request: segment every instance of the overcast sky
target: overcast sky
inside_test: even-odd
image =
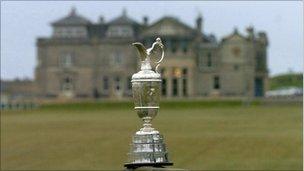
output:
[[[141,22],[144,15],[149,16],[149,21],[154,22],[163,16],[168,15],[176,17],[190,26],[194,26],[196,17],[200,11],[203,15],[204,19],[203,29],[206,34],[214,33],[218,40],[232,32],[234,27],[237,27],[241,33],[245,34],[246,26],[253,25],[256,31],[266,31],[270,44],[268,50],[268,65],[271,75],[286,72],[290,70],[298,72],[303,72],[303,5],[301,1],[284,2],[280,1],[260,1],[256,2],[252,1],[228,1],[224,2],[216,1],[193,1],[195,2],[172,1],[160,2],[162,1],[134,2],[130,1],[126,2],[112,1],[71,1],[55,2],[49,1],[45,2],[39,1],[26,2],[18,1],[1,1],[1,79],[26,78],[33,78],[36,62],[36,49],[35,44],[37,37],[47,37],[51,35],[51,30],[50,23],[67,15],[72,6],[76,7],[77,12],[96,23],[101,15],[108,21],[120,15],[124,6],[127,10],[127,14],[137,21]]]

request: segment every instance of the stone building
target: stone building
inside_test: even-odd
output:
[[[267,67],[267,47],[268,43],[266,33],[262,32],[256,33],[252,26],[247,29],[248,36],[241,35],[236,28],[232,33],[218,42],[214,35],[204,33],[202,16],[197,16],[195,29],[173,17],[164,17],[151,24],[145,16],[142,23],[137,22],[128,16],[125,10],[120,16],[108,22],[101,17],[98,23],[94,23],[76,13],[74,8],[67,16],[52,23],[53,32],[50,37],[37,39],[37,54],[38,64],[35,70],[35,78],[38,97],[61,98],[78,98],[107,97],[111,98],[129,96],[131,95],[131,75],[138,71],[139,63],[138,53],[130,44],[137,41],[144,42],[145,46],[150,46],[156,37],[161,37],[165,47],[165,59],[160,67],[163,79],[162,86],[162,93],[164,97],[187,97],[210,96],[263,96],[267,85],[268,72]]]
[[[35,99],[36,95],[36,88],[35,83],[33,80],[27,79],[19,80],[21,79],[17,79],[13,80],[0,80],[0,102],[1,104],[5,104],[9,102],[31,101],[32,101]]]

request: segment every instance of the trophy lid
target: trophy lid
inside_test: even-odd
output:
[[[157,70],[160,64],[164,57],[164,54],[163,45],[160,38],[157,38],[155,42],[153,43],[151,48],[147,49],[144,47],[142,43],[137,42],[132,44],[133,45],[136,47],[139,53],[141,60],[141,70],[133,75],[132,78],[132,82],[135,81],[161,81],[161,76],[158,72]],[[154,70],[152,70],[150,56],[150,54],[154,52],[156,47],[156,45],[160,47],[162,51],[162,54],[160,60],[155,63],[157,64]]]

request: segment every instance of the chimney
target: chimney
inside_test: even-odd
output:
[[[127,9],[124,7],[122,11],[122,16],[126,17],[127,15]]]
[[[258,40],[264,44],[264,45],[268,46],[268,42],[269,44],[268,40],[267,35],[265,32],[259,32],[258,35]]]
[[[143,17],[143,22],[144,26],[148,26],[148,17],[146,16]]]
[[[199,14],[198,18],[196,20],[196,28],[198,32],[198,33],[202,33],[203,32],[202,29],[202,25],[203,19],[201,14]]]
[[[234,29],[233,34],[239,34],[238,29],[235,25]]]
[[[76,15],[76,7],[73,6],[71,9],[70,14],[68,15],[72,16]]]
[[[254,27],[253,26],[249,26],[246,30],[248,34],[248,38],[252,40],[254,39]]]

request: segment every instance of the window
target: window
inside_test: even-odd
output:
[[[183,76],[182,81],[182,88],[183,96],[187,96],[187,79],[188,69],[187,68],[183,68],[182,73]]]
[[[121,57],[120,53],[116,53],[115,58],[115,62],[116,64],[120,64],[122,60]]]
[[[186,77],[188,72],[187,68],[183,68],[183,69],[182,73],[184,77]]]
[[[177,96],[178,94],[178,82],[177,78],[173,78],[175,79],[172,79],[172,83],[173,87],[172,92],[173,90],[172,94],[173,96]]]
[[[73,58],[72,53],[66,53],[62,55],[60,59],[60,66],[61,66],[65,68],[67,68],[72,67],[73,63]]]
[[[239,70],[239,65],[234,65],[234,70],[237,71]]]
[[[117,27],[113,27],[109,29],[109,33],[108,33],[110,37],[114,37],[119,35],[119,32],[117,31],[119,31]]]
[[[130,75],[127,79],[127,85],[126,83],[127,87],[127,90],[131,90],[132,89],[132,85],[131,81],[132,79]]]
[[[211,56],[212,56],[210,52],[207,54],[207,66],[210,67],[212,66],[212,61]]]
[[[109,29],[108,33],[107,33],[109,37],[131,37],[133,35],[133,31],[131,27],[129,26],[111,26]]]
[[[177,42],[176,40],[172,40],[171,39],[172,45],[171,49],[172,53],[175,53],[176,52],[178,47]]]
[[[121,31],[122,32],[121,35],[125,37],[131,36],[130,32],[131,32],[129,27],[123,27]]]
[[[220,89],[220,81],[219,76],[214,76],[214,86],[213,84],[214,89]]]
[[[173,85],[172,94],[173,96],[177,96],[178,94],[178,87],[176,86],[178,86],[177,82],[177,78],[173,78],[172,81],[172,87]]]
[[[204,57],[200,54],[198,59],[199,67],[202,68],[203,68],[204,64]]]
[[[64,83],[70,83],[71,81],[72,80],[68,77],[67,76],[64,80]]]
[[[238,47],[233,47],[231,50],[231,51],[235,57],[239,57],[241,52],[240,48]]]
[[[161,86],[162,90],[162,95],[165,96],[167,95],[167,80],[166,79],[162,79],[162,88]]]
[[[103,90],[107,91],[109,88],[109,81],[107,76],[104,76],[103,79]]]
[[[164,42],[165,46],[167,49],[171,49],[172,47],[172,43],[171,39],[165,39]]]
[[[121,52],[116,51],[116,52],[113,53],[112,56],[113,65],[121,65],[123,60],[123,56]]]
[[[96,99],[100,97],[100,94],[97,88],[95,87],[93,90],[93,97]],[[82,94],[78,94],[78,97],[84,97],[86,96]]]
[[[266,67],[265,56],[263,52],[257,52],[256,59],[256,65],[255,67],[257,71],[265,71],[266,69]]]
[[[116,77],[115,80],[115,88],[117,91],[121,89],[120,84],[120,77]]]
[[[63,77],[61,88],[63,91],[68,91],[73,89],[72,79],[69,77],[65,77],[64,79]]]
[[[180,78],[182,76],[182,72],[180,68],[174,67],[173,70],[173,76],[177,78]]]
[[[86,28],[82,26],[67,26],[63,27],[61,26],[57,26],[59,27],[55,27],[54,30],[53,36],[55,37],[62,38],[82,38],[87,36]]]
[[[183,92],[183,96],[187,96],[187,79],[185,78],[183,78],[182,82],[183,90],[182,88]]]
[[[187,41],[183,40],[181,43],[181,47],[184,53],[187,53],[188,49],[187,45]]]
[[[165,68],[161,68],[161,75],[164,76],[165,74]]]

